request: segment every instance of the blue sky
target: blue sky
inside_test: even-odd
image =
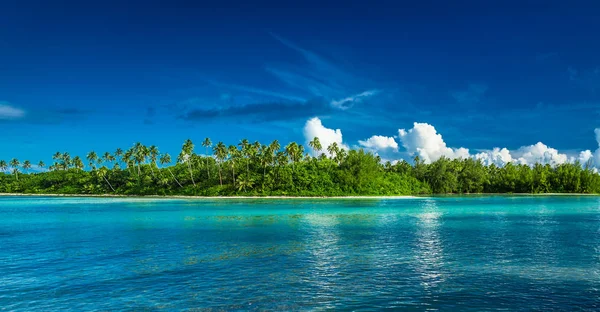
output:
[[[304,141],[303,128],[308,119],[318,116],[325,127],[343,131],[344,142],[351,146],[374,135],[396,137],[399,129],[410,129],[414,122],[432,124],[448,146],[477,150],[503,146],[511,150],[540,141],[567,154],[598,147],[593,131],[600,126],[600,4],[592,2],[506,1],[480,1],[445,4],[430,2],[303,2],[290,9],[280,2],[222,2],[220,8],[199,2],[92,2],[4,1],[0,3],[0,159],[13,158],[48,161],[56,150],[82,155],[92,149],[101,152],[129,147],[137,140],[175,155],[186,137],[199,143],[205,137],[232,144],[243,138],[264,141]]]

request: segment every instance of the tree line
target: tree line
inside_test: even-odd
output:
[[[382,162],[380,157],[362,149],[343,149],[336,142],[324,148],[316,136],[308,145],[316,157],[310,156],[302,145],[294,142],[282,147],[277,140],[264,144],[243,139],[236,145],[225,145],[222,141],[214,144],[207,137],[201,144],[205,151],[203,155],[196,153],[195,144],[189,139],[184,142],[176,160],[167,153],[161,153],[157,147],[136,143],[126,151],[118,147],[114,152],[97,153],[91,150],[85,157],[72,156],[67,152],[58,152],[53,155],[53,162],[49,167],[41,160],[33,171],[33,164],[28,160],[21,162],[16,158],[9,161],[0,160],[0,193],[167,195],[224,196],[233,195],[335,196],[352,195],[401,195],[491,193],[600,193],[600,175],[593,172],[591,168],[574,162],[555,166],[536,164],[532,166],[509,163],[502,167],[493,165],[485,166],[481,161],[470,158],[460,159],[441,158],[429,164],[424,163],[417,155],[412,165],[404,160],[396,163]]]

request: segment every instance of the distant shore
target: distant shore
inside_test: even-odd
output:
[[[0,193],[0,197],[5,196],[41,197],[85,197],[118,198],[146,198],[169,199],[371,199],[404,199],[428,197],[429,196],[414,196],[410,195],[392,196],[201,196],[179,195],[128,195],[106,194],[36,194],[14,193]]]
[[[418,198],[449,197],[502,196],[600,196],[600,194],[574,193],[538,193],[534,194],[530,193],[483,193],[461,194],[441,194],[421,195],[417,196],[411,195],[383,196],[376,195],[372,196],[365,195],[363,196],[285,196],[281,195],[273,196],[201,196],[179,195],[129,195],[107,194],[37,194],[15,193],[0,193],[0,197],[16,196],[29,197],[81,197],[104,198],[143,198],[166,199],[414,199]]]

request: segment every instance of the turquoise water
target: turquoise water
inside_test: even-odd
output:
[[[171,200],[80,198],[0,198],[0,310],[23,311],[143,310],[203,308],[218,310],[355,310],[393,307],[408,310],[540,310],[600,310],[600,197],[494,197],[343,200]]]

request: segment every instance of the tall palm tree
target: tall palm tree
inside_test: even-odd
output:
[[[193,177],[193,173],[191,163],[192,157],[194,153],[193,150],[194,150],[194,146],[193,142],[189,139],[187,139],[184,143],[182,147],[182,150],[180,154],[180,159],[181,159],[186,163],[187,163],[190,176],[194,186],[195,187],[196,185]]]
[[[293,170],[295,170],[295,163],[301,159],[303,152],[303,147],[295,142],[290,142],[285,148],[285,153],[292,162]]]
[[[56,161],[57,161],[61,160],[62,156],[62,153],[61,152],[57,152],[53,154],[52,159]]]
[[[139,142],[135,143],[135,144],[133,148],[133,152],[132,156],[134,160],[138,170],[138,178],[141,174],[141,171],[140,164],[146,163],[145,162],[147,155],[147,149],[144,145]]]
[[[15,174],[16,180],[18,180],[18,176],[20,161],[18,159],[14,158],[10,161],[9,165],[13,168],[13,174]]]
[[[259,150],[259,157],[261,166],[263,166],[263,177],[262,188],[264,191],[264,183],[266,179],[266,169],[268,165],[272,162],[273,155],[269,146],[264,145],[263,144]]]
[[[114,156],[109,153],[111,152],[105,152],[102,157],[102,160],[106,163],[112,163],[115,159],[115,157]]]
[[[113,154],[115,158],[115,159],[118,163],[121,159],[122,161],[122,157],[124,153],[122,149],[121,148],[117,148]]]
[[[210,179],[210,173],[208,160],[209,154],[209,149],[212,145],[211,139],[208,137],[207,136],[203,142],[202,141],[202,146],[205,147],[206,151],[206,162],[207,174],[207,178]]]
[[[45,164],[43,161],[39,161],[38,166],[40,169],[44,169],[46,165]]]
[[[318,137],[314,137],[312,141],[309,142],[309,146],[314,150],[315,156],[316,157],[322,149],[322,146]]]
[[[339,150],[339,148],[337,142],[333,142],[332,144],[327,147],[327,150],[330,155],[330,156],[332,159],[335,158],[336,155]]]
[[[30,161],[29,160],[25,160],[22,165],[22,167],[25,173],[28,173],[28,171],[32,166]]]
[[[93,170],[94,170],[96,166],[95,165],[98,159],[98,156],[95,151],[91,151],[87,154],[86,158],[89,162],[90,169]]]
[[[240,152],[235,145],[231,145],[228,147],[229,159],[231,163],[232,175],[232,179],[233,185],[235,188],[235,163],[237,159],[238,159],[240,155]]]
[[[7,163],[5,160],[0,160],[0,172],[6,172],[7,168],[8,168]]]
[[[156,166],[157,158],[158,160],[159,151],[157,147],[158,146],[153,145],[148,148],[148,152],[150,160],[151,161],[150,166],[153,175],[155,178],[153,167]]]
[[[61,160],[62,158],[62,165],[64,170],[68,170],[71,164],[71,157],[69,153],[68,152],[64,152],[62,155]]]
[[[132,148],[130,148],[124,153],[122,157],[122,161],[124,162],[127,169],[130,169],[132,168],[133,162],[133,156],[134,152]],[[131,174],[131,170],[130,170],[130,174]]]
[[[75,156],[72,161],[74,166],[77,170],[83,170],[84,166],[84,164],[82,160],[79,156]]]
[[[163,165],[171,163],[171,156],[167,153],[166,153],[161,156],[160,157],[159,161],[161,165]],[[173,178],[180,187],[183,187],[172,172],[170,168],[167,165],[167,169]]]
[[[223,185],[222,180],[222,164],[225,159],[226,159],[227,155],[227,149],[224,143],[219,141],[215,147],[213,147],[213,152],[218,162],[219,172],[219,177],[221,187]]]
[[[241,155],[242,155],[246,163],[247,175],[249,175],[249,160],[251,153],[251,149],[252,147],[247,139],[242,139],[238,145],[240,148]]]

